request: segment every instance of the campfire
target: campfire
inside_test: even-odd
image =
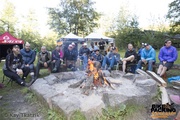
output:
[[[106,78],[103,73],[101,69],[100,70],[101,66],[100,62],[96,61],[88,60],[88,66],[86,71],[87,75],[87,77],[74,84],[69,86],[71,88],[75,88],[79,87],[83,89],[83,93],[87,95],[89,95],[90,90],[97,89],[99,87],[104,87],[108,86],[112,88],[113,89],[115,89],[111,83],[112,82],[107,79]]]
[[[103,74],[101,69],[100,68],[101,66],[99,62],[90,60],[89,59],[88,64],[87,73],[89,77],[92,76],[93,76],[93,84],[95,87],[102,86],[106,86],[111,84],[106,80],[106,79]]]

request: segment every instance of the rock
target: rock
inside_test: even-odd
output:
[[[102,70],[102,72],[105,78],[106,77],[110,77],[110,72],[107,70]]]
[[[59,81],[65,81],[73,79],[76,79],[76,74],[75,76],[74,72],[62,72],[57,76],[59,79]]]
[[[154,94],[155,92],[156,94],[157,88],[156,81],[155,81],[151,79],[146,79],[144,80],[136,80],[135,85],[136,83],[136,86],[143,88],[147,93],[148,94],[153,94],[152,97]]]
[[[121,78],[123,76],[123,72],[122,71],[118,71],[114,70],[116,71],[111,71],[111,72],[110,76],[114,78]]]
[[[58,79],[55,75],[51,74],[48,76],[44,77],[44,78],[50,86],[51,85],[52,85],[58,82]]]
[[[135,76],[135,74],[129,73],[126,74],[122,77],[129,79],[130,80],[134,80]]]

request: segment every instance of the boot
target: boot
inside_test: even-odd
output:
[[[55,68],[51,71],[54,73],[57,72],[57,67],[53,67]]]

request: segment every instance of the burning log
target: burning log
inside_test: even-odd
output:
[[[76,88],[80,86],[80,88],[84,89],[83,90],[83,93],[87,95],[89,94],[90,90],[97,88],[95,87],[104,86],[108,86],[112,88],[112,89],[116,89],[115,88],[111,83],[110,81],[105,78],[100,68],[101,68],[101,66],[100,62],[96,61],[94,61],[88,60],[88,66],[86,71],[87,73],[87,77],[74,84],[69,86],[71,88]]]

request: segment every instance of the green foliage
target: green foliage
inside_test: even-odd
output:
[[[167,15],[167,19],[168,17],[171,21],[172,22],[171,27],[171,32],[175,34],[179,34],[180,32],[180,1],[179,0],[175,0],[169,4],[169,10]]]
[[[4,7],[4,8],[0,13],[0,34],[5,33],[3,32],[8,31],[12,33],[13,35],[15,32],[15,28],[17,21],[17,19],[15,15],[15,7],[11,2],[7,1],[6,1]]]
[[[152,99],[156,101],[161,101],[161,97],[162,91],[161,93],[159,86],[156,93],[156,94]]]
[[[46,120],[64,120],[64,118],[58,114],[53,110],[49,109],[48,112],[48,119]]]
[[[99,120],[124,120],[128,117],[132,115],[138,110],[142,109],[142,106],[134,105],[128,105],[122,104],[119,106],[114,107],[116,108],[108,107],[107,109],[103,109],[102,113],[103,114],[95,119]]]
[[[93,7],[94,4],[95,3],[90,0],[68,0],[61,0],[61,1],[58,7],[56,8],[48,8],[48,10],[50,18],[49,24],[53,30],[54,29],[57,33],[58,31],[59,35],[66,34],[71,32],[78,35],[86,35],[93,31],[93,28],[98,26],[99,25],[95,22],[99,19],[100,15],[98,12],[97,13]]]
[[[74,112],[71,117],[70,120],[86,120],[86,117],[82,114],[84,113],[82,113],[78,110]]]

